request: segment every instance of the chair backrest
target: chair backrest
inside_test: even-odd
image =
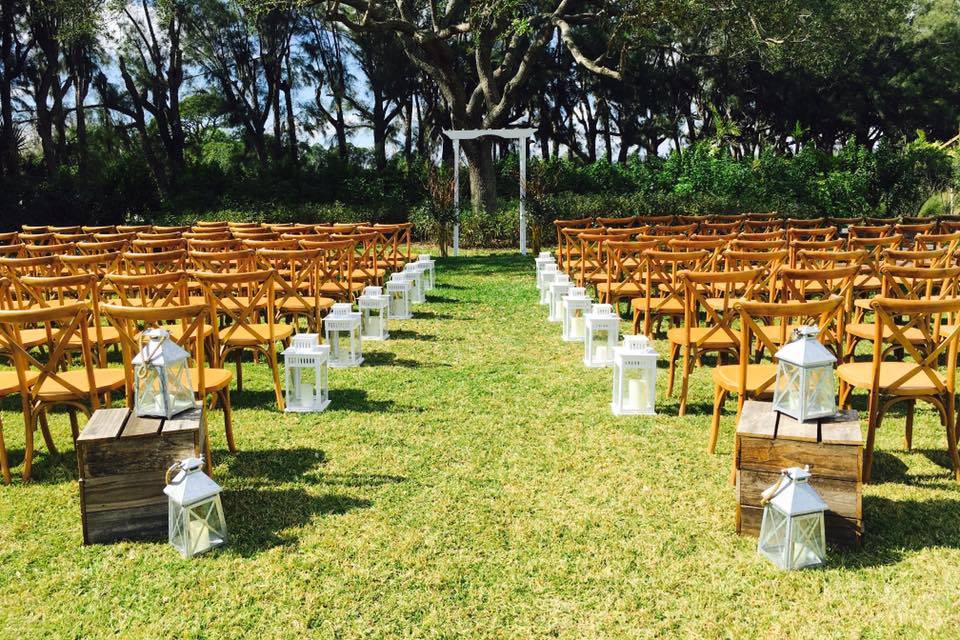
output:
[[[261,249],[299,249],[299,242],[295,239],[281,239],[277,238],[271,239],[257,239],[245,238],[241,240],[243,248],[256,250]]]
[[[199,231],[183,232],[182,237],[188,241],[188,247],[193,242],[215,242],[219,241],[236,242],[228,229],[224,228],[223,230],[213,231]]]
[[[123,254],[123,261],[124,269],[127,273],[149,275],[170,272],[176,272],[185,271],[187,264],[187,252],[182,249],[177,250],[147,253],[129,252]]]
[[[617,236],[610,236],[602,232],[591,231],[578,233],[579,246],[578,271],[575,278],[578,286],[587,286],[590,282],[599,282],[606,273],[606,260],[607,256],[606,243],[610,240],[622,240]]]
[[[320,327],[320,310],[317,300],[319,295],[318,278],[321,255],[321,249],[271,249],[265,248],[257,250],[257,260],[260,268],[274,271],[279,285],[275,300],[276,307],[282,310],[288,302],[297,302],[299,307],[312,315],[316,327]]]
[[[936,221],[932,220],[927,222],[915,223],[900,223],[894,225],[894,232],[909,238],[919,235],[931,234],[935,233]]]
[[[703,250],[686,252],[676,251],[647,250],[643,254],[644,284],[644,309],[647,314],[661,312],[672,300],[682,305],[685,292],[678,275],[684,271],[702,272],[707,270],[706,266],[714,255],[709,251]]]
[[[272,269],[231,273],[222,273],[195,271],[189,272],[189,276],[200,283],[210,309],[210,317],[216,329],[213,333],[215,344],[229,339],[240,332],[263,344],[272,344],[276,342],[275,307],[275,292],[276,274]],[[266,309],[267,329],[266,335],[257,327],[260,311]],[[222,322],[220,318],[225,318],[228,322]]]
[[[683,271],[679,275],[685,291],[684,322],[683,323],[685,344],[705,344],[716,342],[718,338],[726,337],[734,345],[739,344],[739,336],[734,332],[733,324],[739,313],[734,308],[735,301],[745,299],[750,300],[755,299],[758,293],[757,286],[762,280],[765,274],[763,268],[718,273]],[[701,313],[705,315],[705,321],[703,325],[707,330],[694,341],[691,337],[691,328],[698,324]],[[707,291],[722,301],[718,304],[707,299]]]
[[[823,299],[837,297],[844,301],[844,311],[852,310],[853,301],[853,288],[856,277],[860,271],[860,264],[847,264],[849,265],[816,269],[783,267],[778,271],[777,276],[780,284],[779,299],[783,303],[807,301],[813,298]]]
[[[787,240],[791,243],[798,241],[823,241],[835,239],[837,232],[836,227],[796,227],[787,229]]]
[[[80,232],[82,233],[53,233],[54,237],[53,240],[54,244],[75,244],[79,242],[92,240],[92,234]]]
[[[776,275],[779,269],[787,264],[788,252],[785,248],[778,250],[745,251],[735,250],[728,250],[723,253],[723,263],[724,271],[729,272],[749,271],[757,269],[761,270],[762,274],[754,285],[755,297],[759,299],[771,300],[776,298]]]
[[[623,291],[637,297],[644,289],[645,281],[643,253],[648,250],[657,248],[657,242],[646,242],[614,240],[605,241],[606,259],[606,284],[612,298],[618,298]]]
[[[329,240],[353,240],[355,244],[354,268],[363,279],[370,283],[374,282],[380,277],[379,270],[385,266],[378,263],[378,243],[381,236],[376,231],[370,232],[354,232],[350,234],[332,234]]]
[[[75,256],[61,256],[60,260],[62,264],[70,274],[76,275],[85,274],[93,274],[101,278],[107,273],[119,271],[121,267],[122,253],[118,251]]]
[[[787,243],[785,239],[757,240],[750,240],[739,237],[730,241],[728,245],[728,250],[753,252],[762,251],[778,251],[782,250],[786,251]]]
[[[785,233],[785,224],[782,220],[774,219],[753,220],[748,217],[742,224],[742,232],[747,234],[768,233]]]
[[[190,262],[195,270],[218,273],[233,273],[253,270],[255,262],[255,251],[251,249],[238,249],[222,251],[188,251]]]
[[[618,228],[634,226],[637,222],[639,216],[633,215],[634,216],[622,217],[596,217],[596,224],[601,227]]]
[[[651,227],[658,225],[667,225],[672,224],[675,220],[675,216],[671,215],[646,215],[642,214],[638,216],[638,224]]]
[[[141,274],[109,273],[104,276],[104,283],[109,284],[116,294],[120,305],[129,307],[134,306],[149,308],[155,308],[169,306],[180,306],[188,304],[188,277],[186,271],[168,271],[149,275]]]
[[[684,225],[694,224],[698,226],[710,220],[710,215],[678,215],[676,218],[676,223]]]
[[[122,233],[96,233],[92,235],[95,242],[106,242],[125,241],[129,243],[136,239],[137,234],[132,232]]]
[[[267,241],[280,239],[280,234],[267,229],[252,229],[248,230],[242,229],[232,229],[232,233],[233,237],[242,240]]]
[[[225,229],[229,227],[231,223],[229,221],[205,220],[199,220],[194,223],[193,228],[196,229]]]
[[[955,233],[937,234],[929,233],[919,234],[914,237],[914,250],[924,250],[945,249],[947,253],[945,262],[952,262],[960,244],[960,232]]]
[[[893,225],[852,225],[848,227],[848,235],[850,240],[856,239],[885,238],[893,234]]]
[[[23,232],[19,234],[19,241],[26,245],[34,245],[51,244],[54,240],[54,233],[47,231],[40,232]]]
[[[153,225],[153,232],[160,234],[169,234],[173,233],[177,234],[181,234],[190,230],[190,226],[178,225],[169,225],[165,226],[159,225]]]
[[[687,223],[689,224],[669,225],[656,225],[653,227],[655,235],[668,236],[684,236],[692,234],[696,232],[699,223]]]
[[[18,238],[19,232],[14,231],[10,232],[0,233],[0,245],[10,245],[19,244]]]
[[[118,233],[148,233],[153,229],[152,225],[117,225],[116,229]]]
[[[104,241],[98,241],[81,242],[77,243],[77,248],[80,255],[85,256],[92,256],[113,253],[122,253],[127,251],[130,246],[130,242],[126,240]]]
[[[187,246],[186,240],[179,237],[165,238],[149,238],[139,237],[131,242],[131,249],[135,252],[146,253],[167,252],[179,250],[186,250]]]
[[[795,230],[820,230],[828,226],[826,219],[821,217],[821,218],[800,219],[794,218],[787,218],[785,222],[788,231]]]
[[[866,250],[827,251],[799,250],[797,254],[797,264],[798,268],[812,271],[854,265],[859,267],[864,264],[869,255]]]
[[[712,236],[725,236],[731,234],[739,233],[742,223],[741,221],[723,222],[716,222],[712,221],[701,223],[699,233],[703,235]]]
[[[842,250],[844,243],[843,239],[838,238],[829,240],[788,240],[788,249],[790,252],[790,262],[791,266],[797,266],[798,255],[800,251],[825,251]]]
[[[581,218],[577,219],[555,220],[553,223],[555,227],[557,235],[557,239],[558,249],[562,244],[563,240],[561,234],[563,229],[572,228],[585,229],[593,225],[593,218]]]
[[[189,252],[220,252],[233,251],[242,248],[242,240],[225,237],[226,238],[206,239],[187,239],[187,247]]]
[[[888,264],[903,266],[928,267],[936,266],[946,264],[948,257],[947,249],[920,250],[922,251],[910,250],[889,249],[882,252],[882,261],[881,266]]]
[[[23,224],[21,227],[21,231],[27,233],[46,233],[49,231],[49,227],[46,225],[31,225]]]
[[[889,264],[881,268],[882,283],[881,296],[888,298],[907,300],[919,300],[942,299],[955,297],[957,293],[958,281],[960,277],[960,267],[955,266],[947,267],[922,267],[900,266]]]
[[[728,243],[725,239],[716,238],[707,240],[674,238],[667,242],[667,248],[672,251],[688,252],[697,251],[707,251],[711,253],[709,260],[702,266],[701,270],[710,271],[717,271],[721,269],[719,265],[722,254]]]
[[[741,223],[747,219],[746,214],[711,214],[708,220],[712,223],[728,224],[729,223]]]
[[[80,230],[84,233],[92,234],[109,233],[116,233],[116,225],[103,225],[95,226],[83,225]]]
[[[43,244],[39,245],[31,244],[25,244],[24,249],[27,255],[34,257],[52,255],[71,255],[76,253],[76,245],[72,243],[59,243],[57,244]]]
[[[326,285],[332,294],[345,300],[352,300],[354,291],[353,284],[355,249],[356,241],[352,239],[332,240],[321,242],[301,241],[301,246],[305,249],[318,251],[317,264],[317,286],[320,290]]]

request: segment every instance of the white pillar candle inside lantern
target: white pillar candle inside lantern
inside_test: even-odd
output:
[[[417,262],[423,266],[424,270],[424,287],[426,291],[431,291],[435,289],[436,280],[435,271],[435,262],[429,254],[419,254]]]
[[[385,340],[389,338],[388,328],[389,308],[389,296],[383,294],[381,286],[366,286],[358,300],[358,305],[361,315],[361,335],[364,340]]]
[[[549,311],[548,320],[551,322],[562,322],[563,298],[568,292],[572,285],[569,277],[565,274],[561,273],[554,277],[550,285],[549,294]]]
[[[775,410],[801,421],[832,416],[836,413],[835,382],[834,365],[837,358],[817,340],[818,331],[816,327],[808,326],[795,329],[795,339],[776,352],[777,365],[773,404]]]
[[[410,295],[412,284],[408,278],[406,273],[393,273],[389,282],[387,282],[386,289],[389,300],[388,314],[391,319],[398,320],[409,319],[413,317],[410,308]]]
[[[139,353],[133,358],[135,402],[134,411],[137,416],[170,418],[178,413],[196,408],[196,404],[190,375],[189,358],[190,354],[174,341],[166,329],[153,329],[144,332],[141,337],[143,345]]]
[[[625,336],[624,345],[614,350],[613,371],[613,394],[611,409],[614,415],[655,415],[657,364],[658,355],[647,337],[643,335]]]
[[[549,264],[555,264],[554,258],[550,252],[542,251],[535,259],[536,275],[536,279],[538,290],[541,285],[540,278],[543,267]]]
[[[613,363],[614,349],[619,341],[619,331],[620,319],[610,304],[593,304],[590,311],[585,318],[584,363],[587,367],[600,368],[609,366]]]
[[[585,316],[591,309],[592,301],[586,294],[585,287],[571,287],[562,302],[562,319],[563,327],[562,340],[569,342],[579,342],[584,340],[585,324]]]
[[[779,481],[762,493],[764,507],[757,551],[782,569],[789,570],[822,565],[826,560],[826,546],[824,520],[824,511],[829,507],[808,482],[810,475],[808,467],[802,468],[794,467],[782,471]]]
[[[202,471],[203,457],[187,459],[175,464],[167,470],[165,493],[168,497],[168,536],[170,544],[180,552],[183,557],[191,557],[223,544],[227,541],[227,529],[220,497],[220,487]]]
[[[423,283],[423,272],[422,265],[416,262],[411,262],[404,266],[404,271],[411,283],[411,291],[410,300],[412,304],[420,304],[426,301]]]
[[[336,303],[324,320],[326,336],[326,341],[330,349],[329,366],[335,368],[343,368],[359,366],[362,362],[361,313],[352,311],[352,306],[348,303]]]
[[[540,292],[539,305],[549,305],[550,299],[550,286],[557,277],[566,275],[559,271],[556,265],[547,264],[541,273]]]
[[[283,351],[285,372],[286,392],[285,412],[322,412],[329,404],[328,362],[330,350],[329,346],[319,344],[319,334],[304,333],[293,336],[291,346]]]

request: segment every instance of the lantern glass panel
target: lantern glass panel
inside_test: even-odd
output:
[[[655,385],[655,381],[651,381],[650,372],[646,369],[640,368],[626,367],[621,370],[620,406],[624,412],[633,413],[651,412],[655,409],[650,401],[651,382]]]
[[[807,379],[805,386],[809,391],[808,404],[805,415],[820,416],[831,414],[836,411],[836,402],[834,386],[834,371],[832,366],[823,366],[813,368],[807,371]]]
[[[801,414],[803,391],[803,379],[801,367],[789,362],[781,361],[778,364],[780,375],[777,376],[774,403],[777,409],[797,418]]]
[[[591,359],[593,362],[600,363],[612,360],[612,349],[610,345],[611,332],[605,328],[595,328],[592,333],[591,350],[592,348]]]
[[[767,504],[763,512],[759,545],[759,551],[769,559],[777,566],[783,569],[789,569],[787,552],[788,542],[789,516],[778,509]]]
[[[384,321],[383,310],[380,308],[365,307],[361,309],[362,315],[362,332],[365,338],[379,338],[385,333],[384,328]]]
[[[565,320],[567,331],[567,338],[573,340],[582,340],[584,337],[585,319],[586,309],[577,305],[567,305],[567,310]]]
[[[406,318],[409,314],[409,302],[408,291],[400,288],[392,288],[389,292],[389,313],[391,317],[398,318]]]

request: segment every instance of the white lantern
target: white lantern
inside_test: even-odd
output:
[[[600,368],[609,366],[613,363],[614,349],[619,344],[619,333],[620,319],[610,304],[593,304],[590,311],[585,318],[584,364],[591,368]]]
[[[540,277],[540,292],[539,305],[549,305],[550,299],[550,286],[557,277],[566,275],[559,271],[556,265],[548,265],[544,267]]]
[[[658,354],[645,335],[632,335],[625,337],[623,346],[614,349],[613,372],[613,393],[611,409],[615,416],[632,415],[655,415],[657,366]]]
[[[180,552],[183,557],[191,557],[223,544],[227,541],[227,529],[220,497],[220,487],[202,471],[203,457],[186,459],[174,465],[167,470],[164,492],[168,497],[168,537],[170,544]],[[171,479],[173,473],[177,474]]]
[[[424,284],[425,291],[431,291],[435,289],[436,280],[435,273],[435,262],[429,254],[419,254],[417,262],[423,266],[424,270]]]
[[[422,265],[416,262],[411,262],[404,266],[404,272],[412,284],[411,291],[410,300],[412,304],[417,304],[424,303],[426,299],[423,283],[423,272]]]
[[[813,419],[832,416],[836,414],[835,382],[834,365],[837,358],[817,340],[818,329],[810,325],[795,329],[795,339],[778,350],[775,356],[777,360],[776,381],[774,391],[773,406],[775,410],[792,417],[801,422]]]
[[[555,264],[554,258],[550,252],[543,251],[535,258],[536,276],[535,274],[538,290],[540,287],[540,277],[543,267],[549,264]]]
[[[563,328],[562,339],[567,342],[579,342],[584,340],[585,328],[585,316],[591,309],[592,301],[586,294],[586,289],[582,287],[571,287],[562,302],[562,318]]]
[[[326,341],[330,349],[329,366],[335,368],[345,368],[359,366],[362,362],[361,313],[352,311],[352,305],[348,303],[335,303],[324,321]]]
[[[563,298],[568,292],[572,285],[569,277],[565,274],[561,273],[556,276],[550,285],[549,294],[549,310],[548,321],[553,322],[562,322]]]
[[[195,409],[196,405],[190,374],[189,359],[190,354],[174,341],[166,329],[153,329],[144,332],[142,350],[131,360],[135,370],[134,381],[135,400],[134,411],[137,416],[169,418],[184,411]]]
[[[362,295],[358,297],[358,305],[361,315],[361,335],[364,340],[385,340],[389,338],[388,328],[389,308],[389,296],[383,294],[382,288],[378,286],[366,286],[363,291]]]
[[[285,372],[286,392],[285,412],[322,412],[329,404],[328,364],[330,350],[329,346],[319,344],[319,334],[304,333],[293,336],[291,346],[283,351]]]
[[[826,560],[826,546],[824,520],[824,511],[829,507],[807,481],[811,475],[808,467],[802,468],[794,467],[782,471],[779,481],[762,493],[764,506],[758,548],[759,553],[770,560],[781,569],[789,570],[822,565]]]
[[[388,314],[391,319],[398,320],[409,319],[413,317],[410,308],[410,296],[412,284],[408,278],[406,273],[393,273],[389,282],[387,282],[386,289],[389,300]]]

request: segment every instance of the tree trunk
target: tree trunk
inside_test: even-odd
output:
[[[292,96],[292,75],[290,71],[289,57],[287,63],[287,79],[283,85],[288,134],[289,153],[292,166],[296,168],[298,161],[298,143]]]
[[[492,144],[487,138],[482,138],[472,141],[463,141],[461,145],[467,161],[470,186],[471,204],[474,213],[491,212],[496,209],[497,202],[496,173],[491,154]]]
[[[19,170],[19,153],[13,121],[13,112],[11,84],[5,80],[0,85],[0,121],[2,121],[2,130],[0,130],[0,173],[7,175],[16,175]]]

